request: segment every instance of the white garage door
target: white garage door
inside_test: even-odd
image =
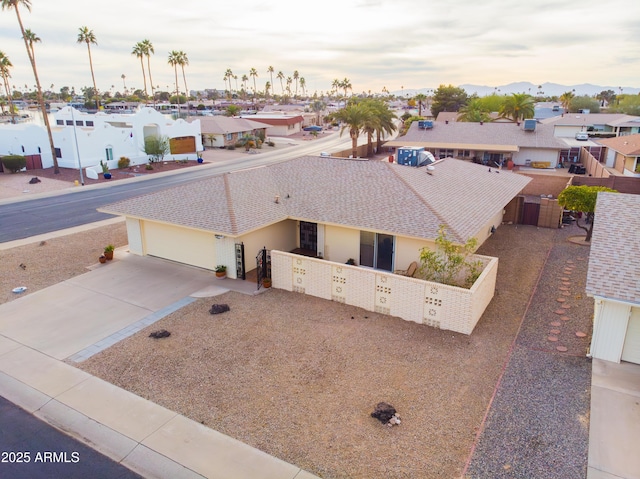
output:
[[[143,225],[144,244],[146,254],[211,270],[215,269],[216,262],[215,239],[214,234],[199,231],[151,222],[145,221]]]
[[[636,307],[631,307],[631,314],[627,330],[621,359],[633,363],[640,364],[640,308]]]

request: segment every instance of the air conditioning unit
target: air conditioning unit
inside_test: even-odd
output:
[[[524,121],[524,125],[523,127],[524,131],[535,131],[537,122],[537,120],[533,119],[525,119]]]

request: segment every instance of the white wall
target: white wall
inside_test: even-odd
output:
[[[547,149],[521,148],[519,152],[513,153],[513,160],[516,165],[525,165],[527,158],[533,162],[539,161],[544,162],[550,162],[550,167],[555,168],[557,164],[559,156],[559,150]]]
[[[2,124],[0,127],[0,155],[35,155],[40,154],[42,159],[43,168],[53,167],[53,159],[46,129],[36,125],[30,124]]]
[[[624,303],[609,301],[600,297],[595,297],[594,326],[590,350],[592,357],[618,363],[620,362],[631,309],[630,305]]]

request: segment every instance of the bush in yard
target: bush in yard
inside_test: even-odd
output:
[[[118,161],[118,168],[121,169],[125,169],[129,167],[130,165],[130,160],[128,157],[122,156]]]
[[[21,155],[9,155],[1,157],[1,160],[5,168],[9,170],[13,173],[16,173],[22,169],[26,167],[26,157]]]
[[[420,256],[421,265],[418,271],[418,276],[422,279],[448,285],[469,288],[473,285],[483,270],[483,264],[481,260],[473,261],[468,260],[477,247],[477,238],[471,238],[463,245],[454,244],[447,236],[446,229],[442,224],[438,231],[438,236],[436,240],[437,250],[432,250],[426,247],[421,249]]]

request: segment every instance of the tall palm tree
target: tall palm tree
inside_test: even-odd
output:
[[[384,101],[376,99],[369,99],[368,102],[369,106],[376,118],[375,132],[377,137],[377,151],[379,152],[382,145],[382,136],[385,134],[392,134],[397,128],[395,121],[397,117],[389,107],[388,104]]]
[[[178,82],[177,67],[180,61],[180,52],[174,50],[169,53],[168,62],[174,68],[175,74],[176,100],[178,104],[178,113],[180,109],[179,93],[178,88]]]
[[[94,92],[96,104],[96,108],[99,109],[100,108],[99,101],[99,96],[95,80],[94,69],[93,69],[91,52],[90,47],[91,44],[97,45],[95,34],[87,26],[79,27],[79,31],[77,39],[77,43],[86,43],[88,50],[91,74],[94,88]]]
[[[302,87],[303,96],[306,97],[306,89],[305,91],[306,85],[306,81],[304,77],[300,77],[300,80],[299,78],[301,89]]]
[[[299,73],[296,69],[293,73],[293,78],[295,81],[296,86],[295,87],[295,93],[294,97],[297,97],[298,85]]]
[[[9,79],[11,75],[9,69],[13,66],[11,62],[4,52],[0,51],[0,76],[2,77],[9,108],[9,112],[11,116],[13,122],[15,122],[13,104],[11,91]]]
[[[270,75],[270,85],[273,86],[273,74],[274,70],[273,66],[269,66],[267,70],[267,71]]]
[[[229,68],[228,68],[225,73],[225,77],[229,82],[229,94],[231,98],[232,87],[231,82],[231,78],[233,78],[233,73],[231,69]]]
[[[126,84],[126,80],[125,82],[126,77],[124,73],[123,75],[122,73],[121,78],[123,81],[123,86],[125,94],[126,94],[126,89],[127,91]]]
[[[147,69],[149,76],[150,88],[151,86],[152,99],[155,105],[155,96],[150,65],[150,56],[155,53],[153,45],[151,41],[145,38],[141,43],[143,47],[144,56],[147,58]]]
[[[281,71],[279,71],[277,75],[277,78],[280,80],[282,93],[283,95],[284,93],[283,79],[285,78],[283,72]]]
[[[501,117],[506,118],[511,118],[515,123],[526,118],[533,118],[534,114],[534,101],[531,96],[525,93],[513,93],[506,98],[500,110]]]
[[[242,84],[243,84],[243,88],[246,92],[247,88],[247,84],[246,84],[249,78],[246,74],[243,74],[241,78]]]
[[[189,102],[189,91],[187,85],[184,67],[189,65],[189,61],[187,55],[184,51],[179,51],[178,54],[178,64],[180,65],[182,72],[183,79],[185,88],[185,92],[187,99],[187,104],[188,105],[189,105],[188,100]],[[187,111],[190,108],[187,106]]]
[[[287,77],[286,81],[287,87],[287,92],[290,97],[291,94],[291,85],[293,81],[291,77]]]
[[[145,69],[143,60],[145,53],[145,45],[141,42],[137,42],[134,46],[131,54],[134,55],[140,59],[142,69],[143,77],[143,88],[145,95],[145,99],[148,99],[148,95]]]
[[[269,92],[271,88],[272,85],[271,84],[268,80],[265,84],[265,94],[268,99],[269,96]]]
[[[60,173],[54,144],[49,121],[37,71],[33,46],[33,43],[41,40],[31,32],[30,38],[34,39],[30,42],[28,38],[22,22],[19,10],[19,6],[24,6],[29,12],[31,9],[31,0],[1,0],[2,10],[13,8],[16,14],[19,25],[32,68],[36,82],[38,102],[43,115],[45,126],[47,130],[53,161],[55,175]]]
[[[349,134],[352,141],[352,155],[355,159],[357,156],[357,142],[360,134],[372,113],[369,107],[363,102],[351,102],[345,107],[335,112],[331,115],[333,119],[340,121],[342,125],[340,132],[341,137],[346,128],[349,130]]]
[[[340,83],[340,87],[344,89],[344,94],[345,100],[346,102],[347,95],[347,91],[348,89],[352,89],[352,85],[349,79],[345,77]]]
[[[340,82],[338,79],[334,79],[332,83],[332,92],[336,92],[335,93],[337,97],[338,88],[340,87]]]
[[[255,68],[251,68],[249,74],[249,76],[253,77],[254,89],[254,97],[256,93],[256,78],[258,75],[257,71]]]

